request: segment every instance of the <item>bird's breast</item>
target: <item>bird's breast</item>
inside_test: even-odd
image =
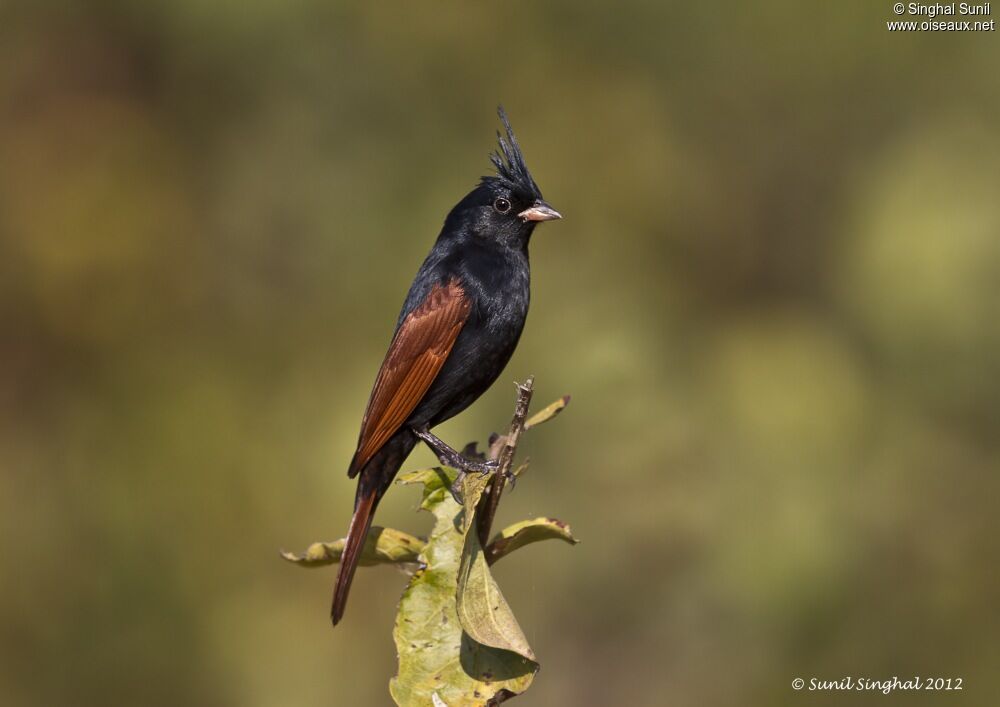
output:
[[[530,301],[529,273],[525,270],[522,272],[505,272],[477,285],[476,312],[479,320],[478,324],[493,334],[504,334],[519,333],[525,322]]]

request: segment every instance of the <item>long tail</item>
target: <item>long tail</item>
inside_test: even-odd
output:
[[[331,611],[332,624],[336,626],[343,616],[350,588],[372,521],[375,509],[380,496],[378,486],[373,484],[371,488],[365,489],[361,487],[357,496],[354,510],[340,562],[340,567],[335,587]]]

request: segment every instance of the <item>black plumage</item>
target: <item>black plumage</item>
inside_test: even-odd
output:
[[[357,449],[347,474],[359,477],[354,512],[341,561],[331,613],[334,625],[341,619],[351,582],[376,506],[417,441],[424,438],[444,462],[465,470],[481,470],[484,464],[465,459],[429,433],[429,429],[463,411],[494,383],[513,354],[524,326],[530,299],[529,241],[537,223],[562,217],[545,202],[527,167],[503,108],[498,110],[506,135],[498,133],[499,151],[490,156],[497,173],[485,178],[451,210],[435,243],[418,272],[402,307],[391,345],[380,370],[365,413]]]

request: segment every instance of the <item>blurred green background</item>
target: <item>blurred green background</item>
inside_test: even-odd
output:
[[[544,666],[522,705],[759,705],[911,703],[912,695],[794,693],[793,677],[964,677],[964,692],[921,695],[919,704],[997,704],[1000,578],[997,568],[1000,385],[1000,61],[996,33],[889,34],[890,3],[508,3],[342,3],[314,0],[100,2],[3,2],[0,18],[0,695],[3,705],[385,705],[395,664],[390,625],[405,578],[387,567],[360,570],[344,625],[332,631],[327,614],[335,569],[303,571],[283,563],[276,552],[344,534],[355,485],[344,476],[369,390],[408,284],[449,208],[488,170],[499,102],[505,103],[537,181],[566,220],[539,228],[532,243],[533,307],[519,350],[498,385],[439,434],[456,444],[485,436],[509,421],[516,378],[537,375],[536,405],[572,392],[571,409],[524,442],[534,469],[502,505],[500,523],[546,513],[570,521],[582,545],[535,545],[497,567],[497,576]],[[393,489],[378,521],[420,533],[430,526],[413,489]],[[408,467],[432,462],[421,448]]]

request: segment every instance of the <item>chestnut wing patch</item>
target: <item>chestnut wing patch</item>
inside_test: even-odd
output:
[[[435,285],[421,304],[407,316],[394,337],[378,375],[364,416],[357,450],[348,471],[350,477],[355,476],[401,426],[411,414],[433,382],[448,356],[470,312],[471,304],[458,281],[452,280],[445,285]]]

